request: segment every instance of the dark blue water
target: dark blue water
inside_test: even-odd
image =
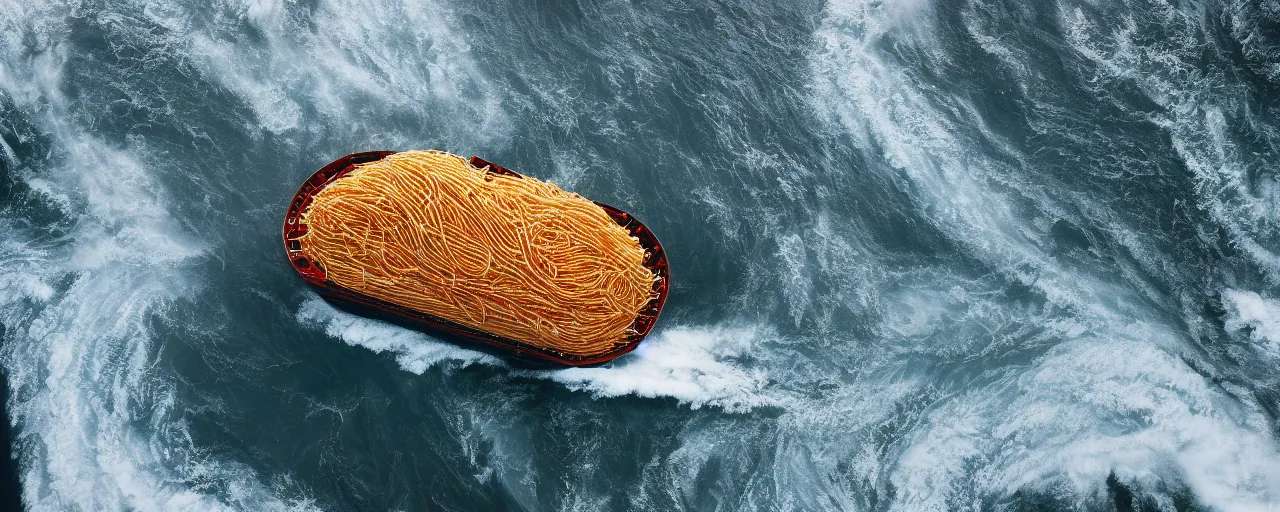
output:
[[[39,510],[1259,510],[1280,504],[1280,2],[842,0],[830,2],[398,2],[389,0],[4,2],[0,5],[0,364],[9,386],[7,410],[23,503]],[[531,372],[421,334],[335,311],[303,286],[284,260],[278,231],[286,203],[303,178],[340,155],[372,149],[440,149],[486,159],[633,212],[660,236],[671,258],[674,286],[659,326],[638,351],[605,368]]]

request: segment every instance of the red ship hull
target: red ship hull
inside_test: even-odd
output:
[[[606,353],[588,357],[576,356],[490,333],[422,312],[387,302],[341,286],[327,279],[324,270],[303,254],[299,239],[308,229],[300,220],[315,194],[354,169],[356,165],[377,161],[395,152],[376,151],[350,154],[327,165],[312,175],[298,190],[290,204],[283,226],[283,239],[290,262],[296,271],[325,298],[349,309],[434,333],[442,333],[486,350],[524,362],[547,365],[580,367],[604,364],[635,349],[652,329],[660,313],[668,292],[669,270],[666,254],[658,240],[646,226],[626,212],[606,204],[595,202],[618,224],[639,240],[646,253],[644,265],[658,277],[654,285],[655,296],[638,314],[632,326],[634,334],[616,343],[614,349]],[[523,178],[524,176],[473,156],[470,160],[471,165],[478,168],[489,166],[490,172]]]

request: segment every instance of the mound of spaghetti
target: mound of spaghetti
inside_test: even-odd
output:
[[[604,353],[627,341],[633,321],[653,295],[655,275],[643,266],[645,254],[638,241],[591,201],[536,179],[494,174],[475,168],[459,156],[435,151],[402,152],[360,166],[318,192],[301,218],[309,230],[300,240],[303,252],[321,266],[329,280],[350,290],[486,332],[571,355],[588,356]]]

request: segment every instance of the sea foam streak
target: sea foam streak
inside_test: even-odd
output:
[[[645,397],[670,397],[696,408],[706,405],[720,407],[728,411],[744,411],[758,406],[777,405],[780,401],[763,393],[768,376],[763,370],[746,368],[735,363],[735,359],[748,354],[754,342],[770,333],[762,328],[746,329],[695,329],[680,327],[668,327],[652,335],[632,353],[625,356],[609,367],[591,368],[576,368],[529,373],[559,382],[572,389],[584,390],[603,397],[630,395]]]
[[[342,340],[350,345],[364,347],[376,353],[386,352],[394,355],[397,361],[404,370],[420,375],[429,368],[446,361],[458,362],[464,367],[474,363],[501,365],[501,361],[492,356],[435,339],[425,334],[338,310],[317,296],[312,295],[305,300],[298,309],[297,318],[304,325],[321,328],[330,336]]]
[[[777,399],[766,396],[763,392],[766,376],[763,372],[745,368],[734,363],[734,359],[747,353],[755,341],[770,332],[762,329],[695,329],[678,327],[660,330],[647,338],[636,350],[605,367],[549,370],[511,370],[513,375],[559,382],[571,389],[589,392],[598,397],[636,396],[673,398],[692,407],[713,406],[734,412],[779,403]],[[464,367],[477,363],[493,366],[507,366],[501,359],[430,337],[425,334],[338,310],[318,297],[311,296],[298,308],[297,317],[302,324],[324,329],[325,333],[354,346],[360,346],[378,353],[391,353],[403,369],[420,375],[432,366],[447,363]]]
[[[442,131],[450,141],[501,143],[511,135],[498,95],[469,54],[470,48],[457,30],[462,25],[445,6],[433,2],[408,4],[387,0],[327,0],[307,9],[273,0],[250,1],[244,8],[228,6],[210,11],[201,3],[145,10],[150,20],[173,30],[186,32],[182,49],[209,78],[222,84],[252,109],[257,122],[245,127],[251,134],[289,134],[318,128],[313,118],[311,127],[303,124],[304,116],[318,113],[325,130],[342,137],[345,142],[358,141],[364,147],[421,147],[422,128],[398,131],[394,119],[464,119],[468,122],[427,123],[429,129]],[[209,22],[192,31],[192,20],[209,16]],[[248,43],[261,37],[263,45]]]

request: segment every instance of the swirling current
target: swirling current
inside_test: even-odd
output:
[[[23,506],[33,510],[1180,510],[1265,511],[1280,508],[1280,6],[1276,0],[972,0],[688,1],[100,0],[35,2],[0,0],[0,354],[16,479]],[[484,158],[630,211],[658,233],[672,262],[672,290],[658,328],[637,351],[601,369],[529,370],[404,329],[335,310],[302,284],[284,259],[278,232],[285,205],[302,179],[340,155],[369,149],[437,149]]]

